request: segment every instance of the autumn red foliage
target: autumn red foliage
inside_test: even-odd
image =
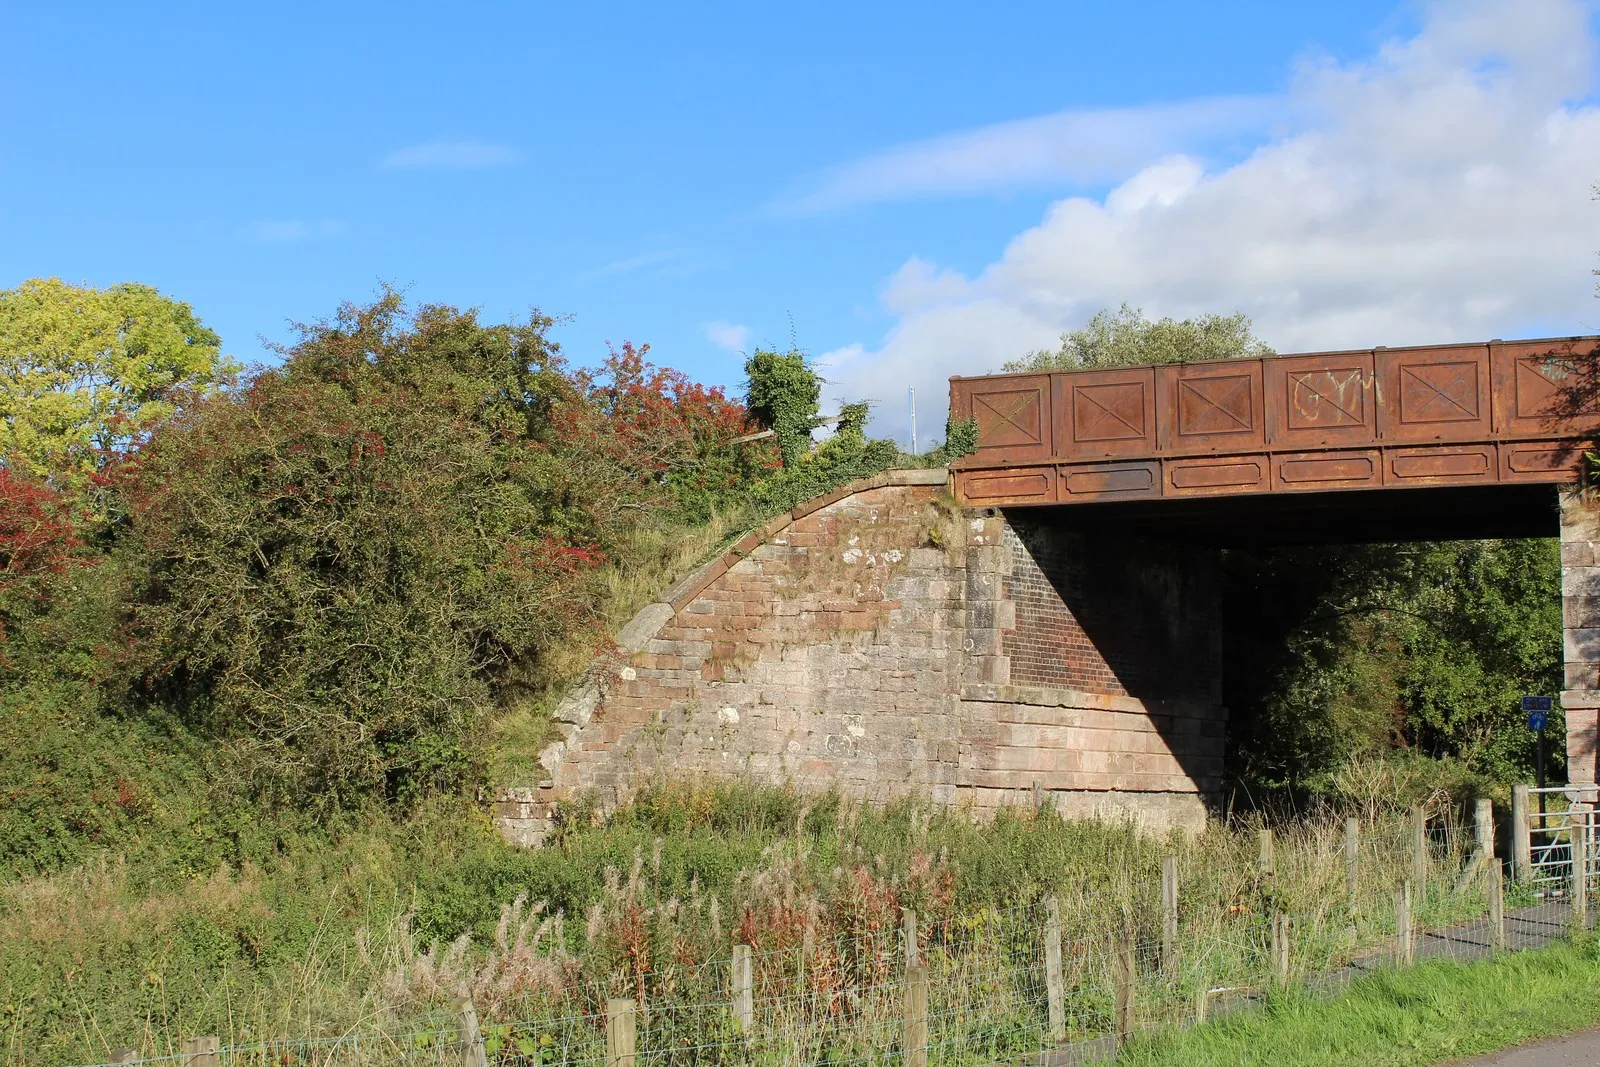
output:
[[[754,428],[743,404],[727,396],[722,387],[704,385],[671,368],[657,366],[647,359],[651,346],[624,342],[595,370],[578,372],[573,379],[588,403],[569,405],[556,412],[556,440],[585,442],[619,470],[631,473],[640,492],[663,491],[685,519],[702,522],[712,508],[729,504],[778,461],[771,443],[733,443]]]
[[[49,595],[50,578],[64,573],[74,559],[82,558],[84,545],[77,527],[83,516],[71,497],[43,481],[10,467],[0,467],[0,637],[4,636],[6,623],[36,610]]]

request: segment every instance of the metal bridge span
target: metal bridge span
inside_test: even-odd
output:
[[[1444,533],[1456,528],[1447,513],[1472,512],[1477,524],[1456,537],[1551,530],[1495,527],[1492,514],[1514,499],[1508,489],[1545,487],[1578,481],[1584,454],[1600,435],[1600,337],[1585,337],[1318,353],[1114,369],[959,377],[951,379],[951,413],[978,423],[978,451],[954,464],[955,495],[967,507],[1074,507],[1074,518],[1130,508],[1076,510],[1078,506],[1145,503],[1144,514],[1282,515],[1316,497],[1324,515],[1358,514],[1399,514],[1427,499]],[[1394,490],[1440,490],[1419,496]]]

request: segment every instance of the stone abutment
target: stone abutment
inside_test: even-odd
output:
[[[1215,555],[1159,542],[1074,536],[1035,518],[957,509],[946,492],[946,473],[937,470],[891,472],[808,503],[753,533],[640,613],[618,637],[619,655],[596,664],[555,713],[562,738],[540,753],[547,779],[536,788],[502,791],[496,806],[501,829],[515,842],[540,843],[564,805],[586,795],[608,809],[652,779],[744,779],[881,801],[912,794],[988,816],[1003,805],[1044,801],[1073,816],[1130,816],[1154,827],[1200,825],[1221,781],[1225,720],[1220,691],[1220,593]]]

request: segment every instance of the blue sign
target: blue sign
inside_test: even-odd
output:
[[[1541,711],[1530,712],[1527,718],[1527,724],[1529,729],[1536,732],[1542,731],[1545,727],[1547,722],[1547,716],[1545,712]]]
[[[1549,696],[1543,696],[1523,695],[1521,699],[1521,709],[1525,712],[1538,712],[1549,713],[1553,707],[1553,698]]]

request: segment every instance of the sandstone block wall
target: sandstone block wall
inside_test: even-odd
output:
[[[956,512],[946,495],[943,470],[887,474],[802,506],[750,536],[643,612],[620,636],[621,657],[597,666],[557,713],[564,737],[541,755],[550,777],[541,787],[501,797],[501,823],[513,838],[537,841],[562,802],[587,793],[613,805],[656,776],[745,777],[812,790],[834,788],[875,801],[911,794],[970,807],[979,817],[1006,803],[1031,802],[1035,788],[1070,814],[1128,813],[1157,825],[1195,824],[1204,819],[1204,798],[1220,785],[1224,719],[1219,696],[1220,646],[1215,559],[1166,546],[1100,542],[1070,536],[1039,521],[1021,527],[996,512]]]
[[[1597,780],[1597,742],[1600,738],[1600,502],[1585,499],[1577,492],[1563,492],[1561,499],[1561,543],[1564,640],[1564,690],[1561,696],[1567,727],[1568,781],[1573,784],[1594,784]]]

